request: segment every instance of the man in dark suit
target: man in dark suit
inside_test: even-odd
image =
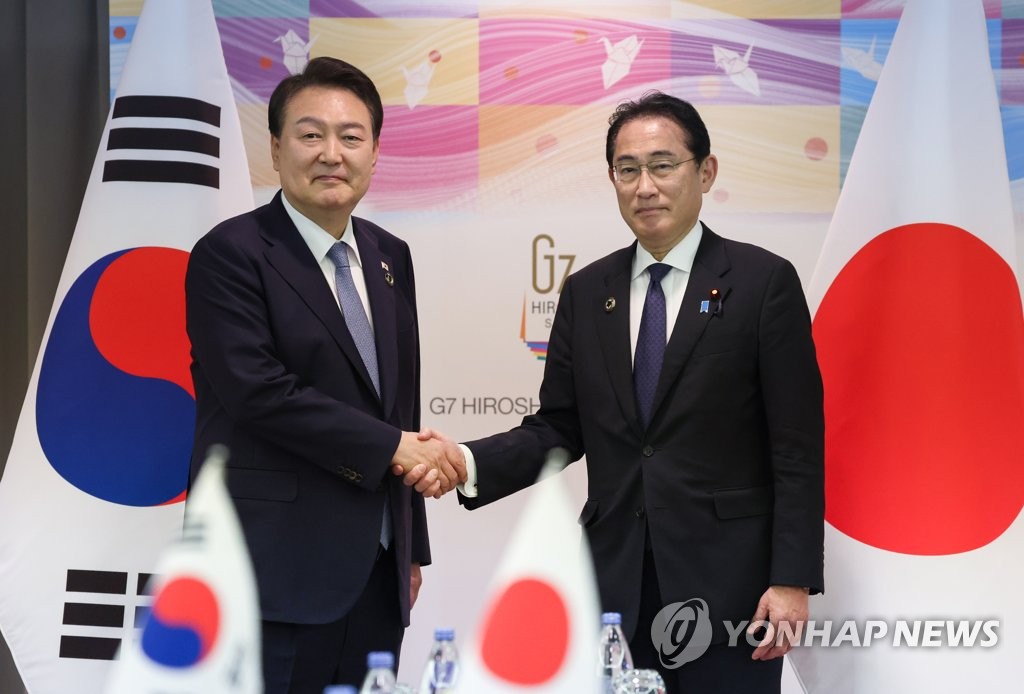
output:
[[[470,475],[460,501],[474,509],[533,484],[550,448],[566,448],[572,461],[587,455],[588,497],[580,516],[591,547],[604,610],[621,612],[637,667],[658,667],[671,691],[701,694],[780,691],[782,657],[791,643],[768,638],[755,648],[741,635],[731,647],[725,622],[768,620],[774,632],[782,622],[794,628],[808,618],[808,593],[823,590],[823,421],[822,386],[812,341],[810,319],[797,274],[790,263],[758,247],[723,239],[698,220],[702,198],[713,186],[718,167],[704,123],[691,104],[658,92],[619,107],[610,120],[606,154],[620,212],[638,241],[584,268],[565,282],[552,329],[538,411],[513,430],[464,445]],[[663,607],[697,598],[707,601],[714,642],[705,654],[680,666],[672,657],[684,647],[677,634],[652,633],[653,619]]]
[[[416,439],[420,413],[419,343],[413,267],[407,244],[374,224],[351,214],[367,190],[377,160],[383,109],[375,86],[359,69],[333,58],[316,58],[301,74],[284,79],[268,102],[271,154],[283,188],[269,204],[218,225],[195,245],[186,274],[186,324],[192,347],[197,422],[191,474],[193,480],[211,443],[225,443],[231,451],[227,479],[253,561],[261,600],[264,674],[266,693],[319,694],[327,684],[361,682],[368,650],[398,651],[420,581],[420,567],[430,561],[423,497],[386,472],[391,465],[419,472],[417,490],[430,496],[450,487],[459,475],[443,459],[441,444]]]

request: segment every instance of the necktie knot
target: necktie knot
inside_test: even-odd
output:
[[[334,264],[336,268],[350,267],[348,252],[348,245],[344,242],[339,241],[330,248],[327,254],[328,256]]]
[[[651,281],[660,283],[671,269],[671,265],[660,263],[655,263],[647,267]]]

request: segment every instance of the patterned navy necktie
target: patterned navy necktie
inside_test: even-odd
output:
[[[671,268],[668,264],[654,263],[647,268],[650,277],[650,281],[645,300],[634,357],[634,390],[641,422],[646,429],[650,421],[651,411],[663,361],[666,342],[666,299],[660,283]]]

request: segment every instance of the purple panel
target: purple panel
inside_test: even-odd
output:
[[[421,106],[411,109],[404,106],[386,106],[379,158],[368,198],[377,208],[406,209],[442,204],[456,197],[475,191],[478,179],[477,149],[478,145],[478,119],[476,106]]]
[[[218,18],[217,24],[221,37],[228,72],[248,94],[236,94],[240,102],[265,102],[279,82],[290,74],[284,64],[284,42],[278,39],[291,30],[304,42],[308,42],[308,20],[293,18]]]
[[[595,19],[563,20],[537,19],[497,19],[480,21],[480,102],[495,104],[566,104],[615,103],[622,100],[624,94],[635,97],[642,88],[669,78],[671,58],[671,32],[666,28]],[[628,61],[628,43],[634,35],[639,46],[632,61]],[[605,72],[605,61],[616,62]]]
[[[689,21],[678,25],[681,30],[674,35],[672,54],[674,85],[686,91],[682,96],[703,103],[795,105],[820,104],[835,104],[838,99],[840,80],[840,24],[838,20],[768,20],[760,21],[729,19],[725,20]]]
[[[1024,20],[1014,19],[1003,19],[1002,24],[1002,36],[1001,59],[1002,68],[999,74],[1001,93],[1001,103],[1005,105],[1019,105],[1024,104],[1024,61]]]
[[[391,17],[395,18],[416,17],[470,18],[478,16],[478,0],[433,0],[429,2],[422,0],[364,0],[360,2],[353,0],[310,0],[310,17],[334,17],[357,18]]]

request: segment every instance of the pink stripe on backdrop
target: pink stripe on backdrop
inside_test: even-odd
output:
[[[478,119],[476,106],[420,106],[414,109],[403,106],[386,106],[381,139],[380,155],[368,198],[373,204],[391,209],[405,209],[425,205],[435,205],[475,191],[478,178],[477,150],[478,146]]]
[[[622,92],[635,92],[670,77],[671,61],[671,31],[665,27],[592,19],[567,20],[535,19],[484,19],[479,22],[480,102],[500,104],[561,104],[616,103],[622,100]],[[612,46],[634,35],[643,42],[626,76],[605,90],[601,69],[608,55],[602,39],[607,39]]]

